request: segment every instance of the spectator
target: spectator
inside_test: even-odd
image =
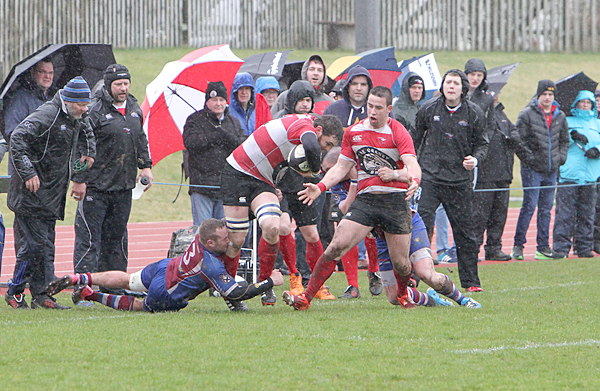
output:
[[[309,82],[305,81],[297,80],[291,86],[286,95],[286,100],[284,109],[278,112],[274,115],[274,119],[278,119],[289,114],[306,114],[311,113],[314,117],[319,116],[313,113],[314,105],[315,90]]]
[[[334,101],[338,101],[344,98],[342,93],[345,83],[345,79],[339,79],[341,80],[337,81],[333,88],[328,94]]]
[[[314,101],[315,107],[314,112],[320,115],[323,113],[327,106],[333,102],[332,98],[324,92],[327,81],[325,63],[319,55],[312,55],[304,64],[301,71],[301,79],[309,82],[315,89],[315,96]],[[283,91],[280,95],[271,110],[273,115],[284,109],[286,99],[287,91]]]
[[[474,58],[467,61],[465,65],[465,73],[469,81],[469,91],[467,95],[468,100],[478,105],[483,110],[486,121],[486,131],[489,135],[495,130],[494,107],[494,98],[486,92],[487,84],[487,71],[484,63],[482,60]]]
[[[404,125],[406,129],[409,129],[414,123],[415,118],[418,111],[420,102],[424,100],[426,95],[423,79],[417,74],[413,72],[409,72],[404,78],[402,82],[402,88],[399,96],[393,107],[393,115],[395,119]]]
[[[569,146],[569,138],[568,127],[565,115],[554,100],[556,85],[550,80],[541,80],[538,84],[536,96],[524,110],[519,114],[516,124],[516,130],[511,135],[515,151],[521,162],[522,186],[526,188],[523,192],[523,203],[518,218],[513,247],[512,259],[523,260],[523,248],[526,241],[526,235],[532,215],[537,207],[537,244],[536,259],[553,259],[555,255],[549,246],[549,228],[559,167],[565,163]]]
[[[342,91],[343,99],[336,102],[328,106],[325,110],[324,114],[329,114],[334,115],[339,118],[345,128],[359,122],[367,117],[367,112],[366,107],[368,94],[373,87],[373,84],[369,72],[363,66],[354,66],[348,73],[348,78]]]
[[[597,108],[598,118],[600,118],[600,89],[597,89],[595,92],[595,100]]]
[[[566,162],[561,168],[559,174],[559,181],[561,185],[579,185],[581,186],[558,187],[556,197],[556,212],[553,230],[553,248],[556,258],[563,258],[567,256],[572,244],[579,258],[590,258],[594,256],[592,252],[594,245],[594,216],[597,196],[595,183],[600,175],[600,120],[598,120],[595,100],[592,91],[583,90],[579,92],[571,107],[571,116],[566,118],[570,134],[570,142]]]
[[[79,76],[73,79],[48,102],[28,116],[11,134],[11,156],[15,169],[15,174],[11,178],[7,199],[7,205],[15,214],[15,227],[19,232],[18,252],[13,277],[9,282],[5,300],[8,305],[16,309],[29,309],[23,293],[28,282],[32,297],[31,308],[67,309],[45,294],[46,275],[43,259],[48,256],[47,243],[51,242],[53,251],[56,219],[64,219],[66,196],[72,171],[71,158],[80,156],[79,163],[83,166],[92,167],[95,155],[95,141],[93,133],[87,121],[82,119],[90,100],[90,90],[84,79]],[[85,195],[86,184],[73,182],[71,193],[74,199],[79,200]]]
[[[514,152],[510,143],[510,134],[515,128],[504,112],[504,106],[498,101],[499,93],[493,97],[495,106],[494,111],[495,127],[492,132],[488,132],[489,144],[487,155],[479,165],[476,189],[481,191],[474,192],[473,205],[473,215],[475,230],[475,235],[480,247],[483,243],[483,233],[487,231],[487,239],[485,247],[485,260],[509,261],[511,256],[502,252],[502,237],[507,217],[510,194],[509,189],[513,176]]]
[[[227,157],[244,140],[244,133],[237,118],[232,116],[227,105],[227,91],[223,82],[209,82],[206,92],[205,108],[189,116],[184,127],[183,140],[189,156],[190,185],[211,186],[213,188],[201,187],[190,187],[189,193],[191,197],[193,224],[198,226],[207,219],[212,217],[218,219],[224,218],[223,204],[220,188],[220,175]]]
[[[276,78],[272,76],[266,76],[256,79],[256,92],[262,94],[267,102],[269,108],[272,108],[277,98],[281,92],[280,86]]]
[[[246,72],[241,72],[236,75],[233,82],[231,94],[230,93],[229,105],[230,115],[238,120],[245,135],[248,136],[252,134],[255,130],[255,86],[252,76]]]
[[[473,189],[473,170],[485,157],[488,146],[483,112],[478,106],[466,99],[469,88],[469,83],[466,75],[458,69],[452,69],[444,75],[440,90],[443,94],[422,107],[417,114],[415,125],[411,132],[415,145],[421,146],[419,160],[423,173],[422,191],[418,206],[418,210],[427,228],[430,237],[432,236],[436,209],[442,203],[449,218],[453,231],[458,253],[458,267],[461,284],[468,292],[477,292],[482,290],[478,274],[477,264],[478,248],[473,229],[472,209]]]
[[[75,218],[75,245],[73,257],[74,269],[75,273],[100,272],[111,270],[127,271],[128,257],[127,224],[130,215],[132,199],[131,190],[135,187],[138,167],[141,171],[139,177],[144,176],[149,179],[149,187],[152,183],[152,162],[149,155],[148,142],[143,127],[143,113],[136,100],[129,92],[131,76],[128,69],[120,64],[112,64],[104,72],[104,86],[97,91],[89,110],[89,119],[96,141],[96,163],[93,168],[73,174],[73,181],[87,184],[85,197],[79,200]]]

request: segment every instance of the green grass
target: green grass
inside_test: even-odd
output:
[[[505,105],[508,116],[515,122],[518,114],[536,91],[538,80],[546,78],[556,80],[570,74],[583,70],[589,76],[596,80],[600,80],[600,69],[597,55],[593,54],[526,53],[482,52],[455,52],[437,51],[435,55],[441,74],[452,68],[464,69],[464,63],[470,58],[477,57],[483,59],[488,69],[500,65],[516,62],[521,62],[512,75],[509,84],[503,89],[501,100]],[[116,50],[115,55],[117,61],[128,66],[132,75],[132,93],[142,102],[145,95],[145,88],[160,72],[166,63],[180,58],[193,49],[186,47],[173,48]],[[182,189],[182,193],[176,203],[171,203],[179,190],[176,186],[155,185],[140,201],[134,201],[130,222],[191,220],[191,209],[186,187]],[[153,173],[155,182],[168,183],[180,183],[182,154],[178,152],[164,159],[155,166]],[[349,51],[325,51],[320,53],[328,66],[337,58],[354,54]],[[74,201],[68,198],[65,221],[58,224],[73,225],[76,205]],[[0,209],[8,226],[12,226],[13,215],[6,206],[6,195],[0,195]],[[288,59],[305,59],[315,52],[311,50],[293,50]],[[396,51],[396,58],[400,60],[427,53],[423,51]],[[241,58],[261,52],[257,50],[233,50]],[[518,162],[515,166],[515,178],[512,187],[520,187],[520,177]],[[0,165],[0,174],[6,175],[6,159]],[[512,196],[520,196],[522,191],[514,191]],[[511,206],[518,206],[517,202]]]
[[[43,389],[134,390],[194,389],[317,390],[513,390],[600,389],[600,371],[597,362],[600,340],[598,329],[595,270],[598,259],[520,262],[480,266],[480,274],[485,292],[473,295],[484,305],[479,311],[463,308],[420,308],[409,311],[388,304],[384,297],[369,297],[364,272],[359,275],[363,298],[350,301],[315,301],[308,312],[293,311],[279,300],[274,308],[262,307],[258,298],[248,301],[249,313],[229,313],[222,300],[203,294],[178,313],[156,314],[118,312],[99,305],[93,308],[76,307],[69,311],[38,310],[25,312],[0,306],[0,344],[2,348],[0,379],[3,390]],[[344,274],[336,273],[328,282],[334,294],[341,295],[346,285]],[[66,292],[57,296],[64,305],[71,300]],[[452,267],[451,279],[457,280],[456,268]],[[280,299],[283,288],[278,286],[276,293]],[[437,269],[448,274],[448,268]]]

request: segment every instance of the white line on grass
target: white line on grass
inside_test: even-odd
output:
[[[600,340],[582,340],[584,341],[568,342],[539,344],[541,343],[528,343],[523,346],[504,346],[494,347],[486,349],[470,349],[456,350],[450,351],[446,350],[447,352],[459,354],[467,354],[480,353],[485,354],[494,353],[499,351],[510,350],[526,350],[542,348],[553,348],[575,346],[581,346],[600,345]]]
[[[30,324],[39,324],[48,323],[56,321],[65,322],[78,322],[90,320],[114,319],[117,318],[127,318],[132,317],[133,314],[122,314],[124,315],[104,316],[88,316],[80,318],[71,318],[67,319],[59,318],[31,321],[5,321],[0,323],[0,326],[10,326]],[[139,316],[138,314],[134,316]]]
[[[500,290],[494,291],[485,291],[488,293],[502,293],[516,291],[542,290],[549,289],[561,288],[565,287],[569,287],[588,284],[588,282],[572,282],[574,283],[569,283],[557,284],[549,286],[541,286],[535,287],[535,286],[516,288],[508,288]]]

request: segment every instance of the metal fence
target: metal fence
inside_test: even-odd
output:
[[[81,42],[111,43],[116,48],[141,48],[189,45],[195,47],[229,42],[234,48],[262,49],[279,48],[304,48],[327,49],[335,40],[328,39],[342,27],[347,31],[355,26],[354,0],[0,0],[0,75],[4,78],[13,64],[48,43]],[[380,46],[394,46],[400,50],[558,51],[563,52],[600,51],[599,27],[600,1],[595,0],[380,0],[380,25],[371,27],[380,31]]]

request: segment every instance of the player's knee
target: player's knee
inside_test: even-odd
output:
[[[310,230],[303,232],[302,233],[306,242],[311,243],[315,243],[319,241],[320,239],[320,237],[315,227],[315,230]]]
[[[344,248],[340,244],[332,242],[327,248],[324,255],[328,258],[331,259],[337,259],[342,256],[342,255]]]

